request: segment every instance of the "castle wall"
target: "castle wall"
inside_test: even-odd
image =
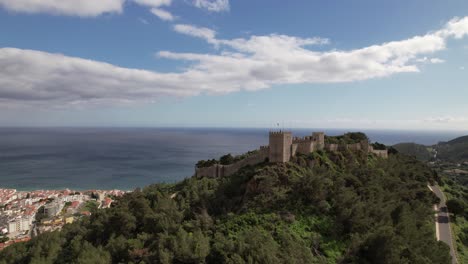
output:
[[[311,140],[303,140],[305,141],[298,142],[297,145],[297,153],[305,154],[306,155],[310,153],[315,151],[315,149],[316,143]]]
[[[357,151],[362,150],[362,146],[361,143],[356,143],[354,144],[350,144],[348,145],[348,149],[352,151]]]
[[[195,175],[197,177],[206,177],[213,178],[220,177],[229,176],[237,172],[243,167],[250,165],[255,165],[264,162],[269,156],[269,147],[261,147],[258,153],[252,154],[245,158],[233,164],[227,165],[214,164],[213,166],[201,168],[196,168]]]
[[[316,142],[316,150],[323,150],[325,147],[325,133],[323,132],[316,132],[312,133],[312,135],[313,140]]]
[[[388,158],[388,150],[373,150],[373,148],[371,152],[379,157],[386,159]]]
[[[386,150],[374,150],[373,146],[369,145],[368,148],[368,150],[369,152],[374,154],[378,156],[379,157],[386,159],[388,158],[388,152],[387,148]]]
[[[195,175],[197,177],[208,177],[213,178],[218,177],[221,172],[222,174],[222,169],[223,165],[221,165],[215,164],[215,165],[208,167],[196,168]]]
[[[340,151],[344,151],[348,150],[348,146],[350,145],[347,144],[339,144],[338,147],[339,152]]]
[[[306,155],[315,151],[325,149],[333,152],[345,150],[370,152],[382,158],[388,158],[388,150],[374,150],[368,140],[364,140],[359,143],[351,144],[325,144],[324,136],[324,132],[315,132],[310,136],[302,138],[292,138],[292,132],[283,132],[270,132],[269,142],[269,146],[260,148],[257,153],[249,155],[249,156],[233,164],[227,165],[223,165],[217,164],[210,167],[200,168],[196,168],[195,175],[197,177],[218,177],[229,176],[237,172],[243,167],[250,165],[255,165],[263,162],[268,158],[270,162],[274,163],[277,162],[289,162],[290,158],[298,153],[305,154]]]
[[[293,143],[291,147],[291,156],[294,156],[292,157],[297,156],[295,155],[299,152],[298,151],[299,144],[295,143]]]
[[[339,145],[337,144],[326,144],[325,147],[326,150],[334,152],[338,151]]]

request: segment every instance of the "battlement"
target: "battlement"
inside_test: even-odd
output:
[[[292,135],[292,132],[288,131],[283,131],[279,130],[281,131],[270,131],[269,134],[271,136],[277,136],[286,135],[284,134]]]
[[[274,163],[282,163],[287,162],[298,153],[307,155],[315,151],[325,149],[332,152],[343,151],[362,151],[366,153],[371,153],[382,158],[388,158],[388,150],[374,150],[368,140],[363,140],[360,142],[352,144],[325,144],[325,132],[313,132],[312,136],[298,137],[292,137],[292,132],[288,131],[269,131],[269,146],[260,146],[257,152],[233,164],[227,165],[215,164],[209,167],[196,168],[195,176],[200,177],[220,177],[232,175],[243,167],[250,165],[255,165],[267,161]]]
[[[314,141],[316,140],[311,136],[306,136],[304,137],[294,137],[293,139],[293,143],[309,142]]]

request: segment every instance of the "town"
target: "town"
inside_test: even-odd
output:
[[[14,189],[0,189],[0,250],[14,243],[27,241],[38,234],[61,229],[65,224],[72,223],[77,219],[83,216],[89,216],[94,209],[109,208],[115,198],[121,196],[127,192],[119,190],[98,190],[76,191],[67,189],[63,190],[47,190],[25,191],[18,191]]]

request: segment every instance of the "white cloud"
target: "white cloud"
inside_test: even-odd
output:
[[[227,93],[236,91],[265,89],[275,85],[288,84],[350,82],[385,77],[400,73],[419,72],[420,60],[446,48],[446,43],[449,38],[457,38],[468,34],[468,18],[452,20],[441,30],[399,41],[395,41],[348,51],[314,51],[312,45],[326,44],[329,40],[318,38],[304,38],[282,35],[253,36],[249,38],[227,39],[217,39],[215,30],[180,24],[173,27],[177,32],[204,39],[209,43],[218,47],[215,54],[177,53],[169,51],[160,51],[157,56],[169,59],[191,61],[190,66],[181,72],[163,73],[144,70],[123,68],[106,63],[37,51],[8,48],[0,48],[0,105],[22,102],[28,104],[32,102],[42,102],[47,105],[70,104],[111,101],[116,102],[149,101],[165,96],[191,96],[204,93],[209,94]]]
[[[215,12],[229,11],[230,7],[229,0],[194,0],[193,3],[196,7],[208,10],[208,11]]]
[[[140,5],[148,6],[153,7],[170,6],[172,2],[172,0],[132,0],[136,3]]]
[[[0,6],[6,9],[14,12],[31,13],[46,13],[50,14],[74,16],[89,17],[93,17],[108,13],[122,13],[125,2],[129,2],[130,0],[0,0]],[[170,6],[173,0],[131,0],[137,4],[154,8],[158,8],[164,6]],[[155,9],[154,13],[162,19],[167,20],[174,17],[168,12],[161,9]]]
[[[28,102],[39,101],[59,103],[76,103],[88,101],[125,100],[133,100],[150,99],[165,95],[178,96],[196,95],[199,91],[183,85],[188,79],[195,81],[187,73],[185,77],[174,74],[162,74],[144,70],[124,68],[105,63],[62,55],[30,50],[25,50],[10,48],[1,48],[0,53],[0,69],[0,100],[5,101],[24,101]]]
[[[434,58],[422,57],[424,58],[420,58],[415,60],[416,62],[427,63],[437,64],[444,63],[445,61],[445,60],[438,58]]]
[[[435,33],[436,34],[445,37],[453,37],[457,39],[463,38],[464,36],[468,35],[468,17],[465,17],[461,18],[455,17],[447,23],[445,27],[441,30]]]
[[[287,126],[292,128],[323,127],[341,129],[392,129],[390,130],[396,129],[421,130],[422,127],[426,130],[459,130],[466,131],[468,123],[468,119],[464,117],[448,116],[442,117],[432,117],[426,118],[422,117],[402,119],[374,119],[358,117],[346,117],[330,118],[322,119],[324,118],[298,119],[291,118],[287,125]]]
[[[138,22],[139,21],[143,24],[148,25],[149,23],[146,19],[142,18],[138,18]]]
[[[465,70],[465,68],[466,67],[462,66],[458,69],[463,70]]]
[[[184,24],[177,24],[173,27],[176,32],[187,35],[195,37],[204,39],[209,42],[216,42],[215,35],[216,37],[216,32],[213,30],[208,28],[202,27],[197,27],[192,25]]]
[[[434,64],[444,63],[445,61],[445,60],[437,58],[432,58],[431,57],[430,62]]]
[[[165,10],[158,8],[152,8],[151,10],[151,14],[152,13],[158,17],[162,20],[167,21],[173,21],[175,18],[171,13]]]
[[[31,13],[46,13],[60,15],[65,15],[87,17],[93,17],[108,13],[121,13],[122,11],[125,0],[78,0],[80,1],[72,0],[0,0],[0,6],[6,9],[14,12]]]
[[[437,117],[431,117],[424,119],[424,122],[433,123],[463,123],[468,124],[468,118],[464,117],[446,116],[441,116]]]

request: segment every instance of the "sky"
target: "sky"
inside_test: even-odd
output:
[[[292,1],[262,0],[0,0],[0,126],[107,126],[130,127],[276,127],[375,129],[442,130],[468,130],[468,0],[441,1],[437,0],[391,1],[359,0],[352,1],[332,0],[298,0]]]

